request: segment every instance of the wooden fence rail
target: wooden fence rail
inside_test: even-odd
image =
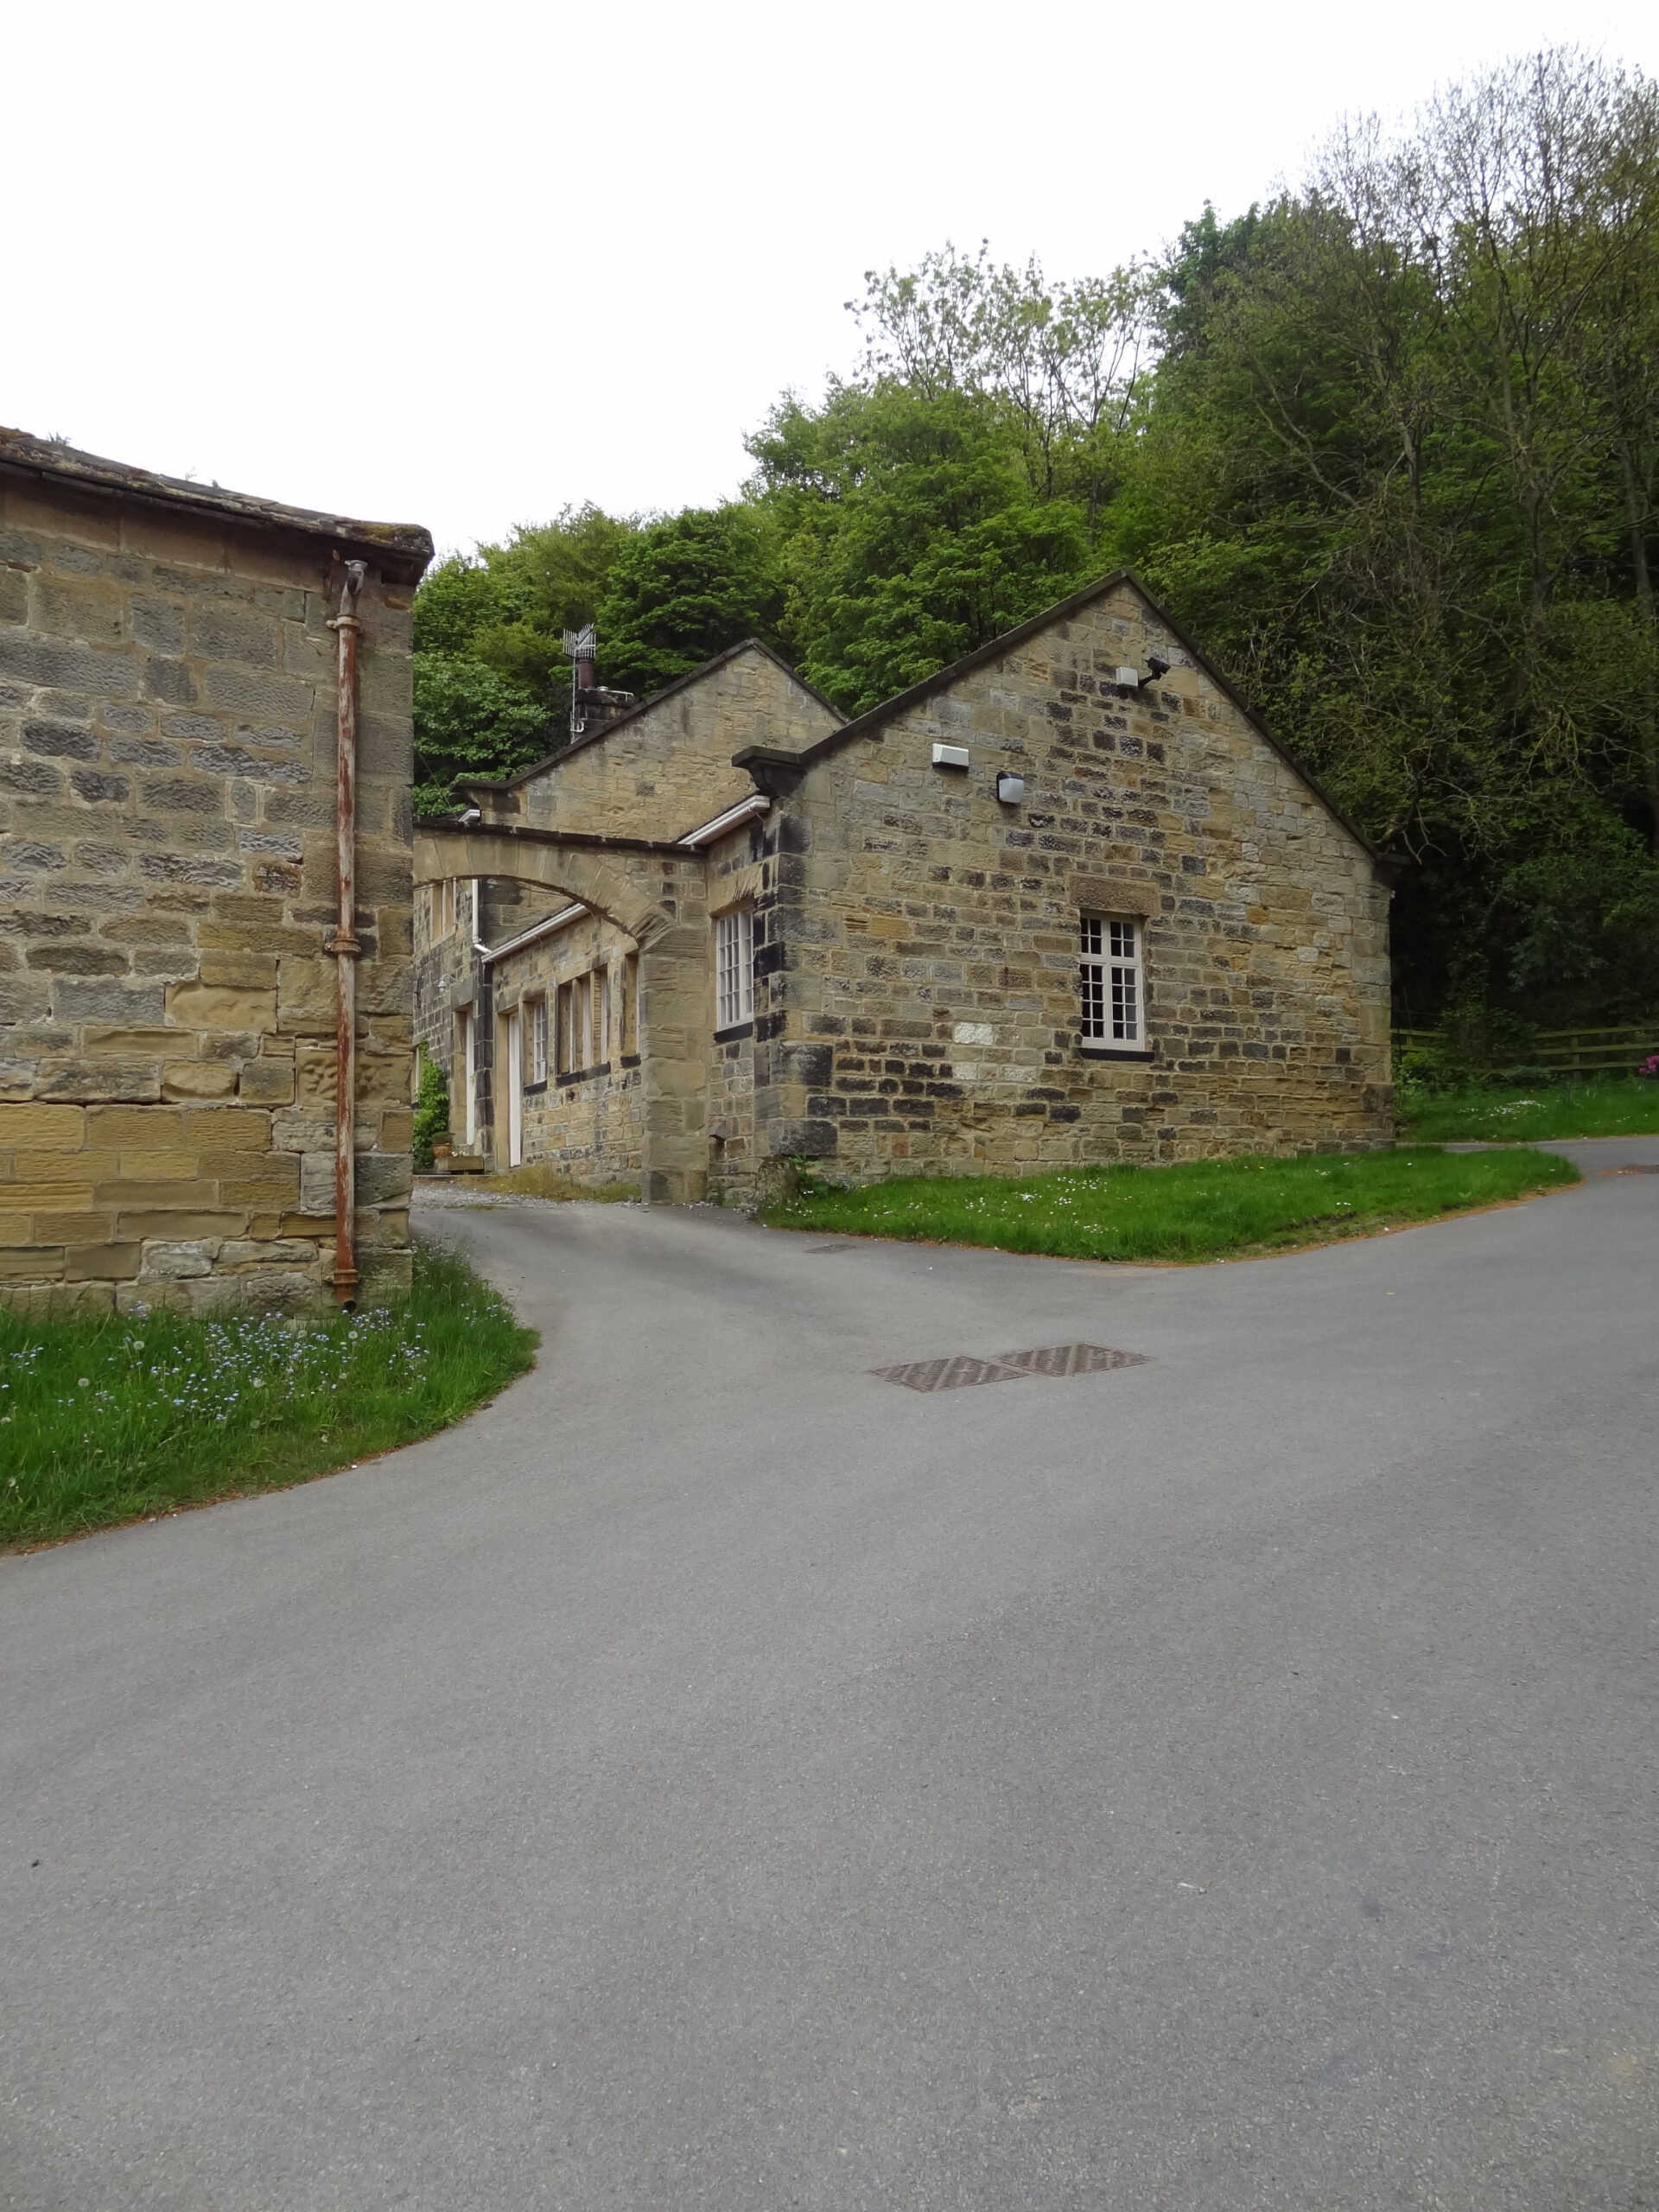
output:
[[[1481,1053],[1464,1050],[1457,1056],[1470,1065],[1491,1073],[1517,1067],[1537,1068],[1560,1075],[1633,1071],[1643,1059],[1659,1051],[1659,1016],[1645,1023],[1619,1027],[1540,1031],[1523,1046]],[[1401,1028],[1391,1032],[1394,1053],[1443,1049],[1448,1041],[1437,1031]]]

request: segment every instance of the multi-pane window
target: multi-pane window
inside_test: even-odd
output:
[[[429,887],[432,939],[435,941],[450,934],[456,925],[458,909],[458,879],[445,879]]]
[[[1141,925],[1135,919],[1084,917],[1080,923],[1081,1039],[1085,1046],[1135,1051],[1145,1049],[1144,995]]]
[[[530,1034],[529,1080],[533,1084],[545,1084],[548,1075],[548,1002],[543,995],[530,1001],[528,1009]]]
[[[601,966],[594,971],[592,979],[594,1006],[594,1043],[596,1065],[607,1064],[610,1058],[611,1006],[610,970]]]
[[[716,1028],[722,1029],[749,1020],[753,1016],[753,909],[744,905],[715,917]]]

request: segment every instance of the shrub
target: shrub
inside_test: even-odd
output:
[[[449,1128],[449,1098],[447,1081],[442,1066],[429,1057],[423,1043],[419,1048],[420,1069],[413,1125],[413,1165],[417,1173],[429,1173],[434,1166],[434,1144],[448,1140]]]

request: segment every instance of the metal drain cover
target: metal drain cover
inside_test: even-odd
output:
[[[1053,1377],[1108,1370],[1145,1363],[1147,1356],[1082,1343],[999,1354],[1000,1364],[1024,1372]]]
[[[1034,1376],[1057,1377],[1113,1370],[1146,1363],[1147,1356],[1089,1344],[1074,1344],[1007,1353],[991,1360],[958,1356],[871,1370],[875,1376],[914,1390],[930,1392]]]
[[[871,1370],[878,1377],[917,1391],[930,1392],[1023,1377],[1025,1370],[1003,1363],[960,1355]]]

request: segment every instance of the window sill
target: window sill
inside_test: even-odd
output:
[[[532,1096],[544,1094],[549,1087],[546,1077],[539,1080],[526,1084],[523,1087],[524,1096]]]
[[[577,1085],[608,1075],[611,1071],[611,1063],[607,1061],[589,1067],[573,1071],[562,1071],[556,1077],[555,1087],[562,1088]]]
[[[740,1040],[753,1036],[753,1020],[750,1019],[715,1030],[713,1033],[713,1040],[717,1044]]]
[[[1129,1047],[1104,1045],[1081,1039],[1077,1047],[1081,1056],[1087,1058],[1148,1063],[1155,1058],[1155,1047]]]

